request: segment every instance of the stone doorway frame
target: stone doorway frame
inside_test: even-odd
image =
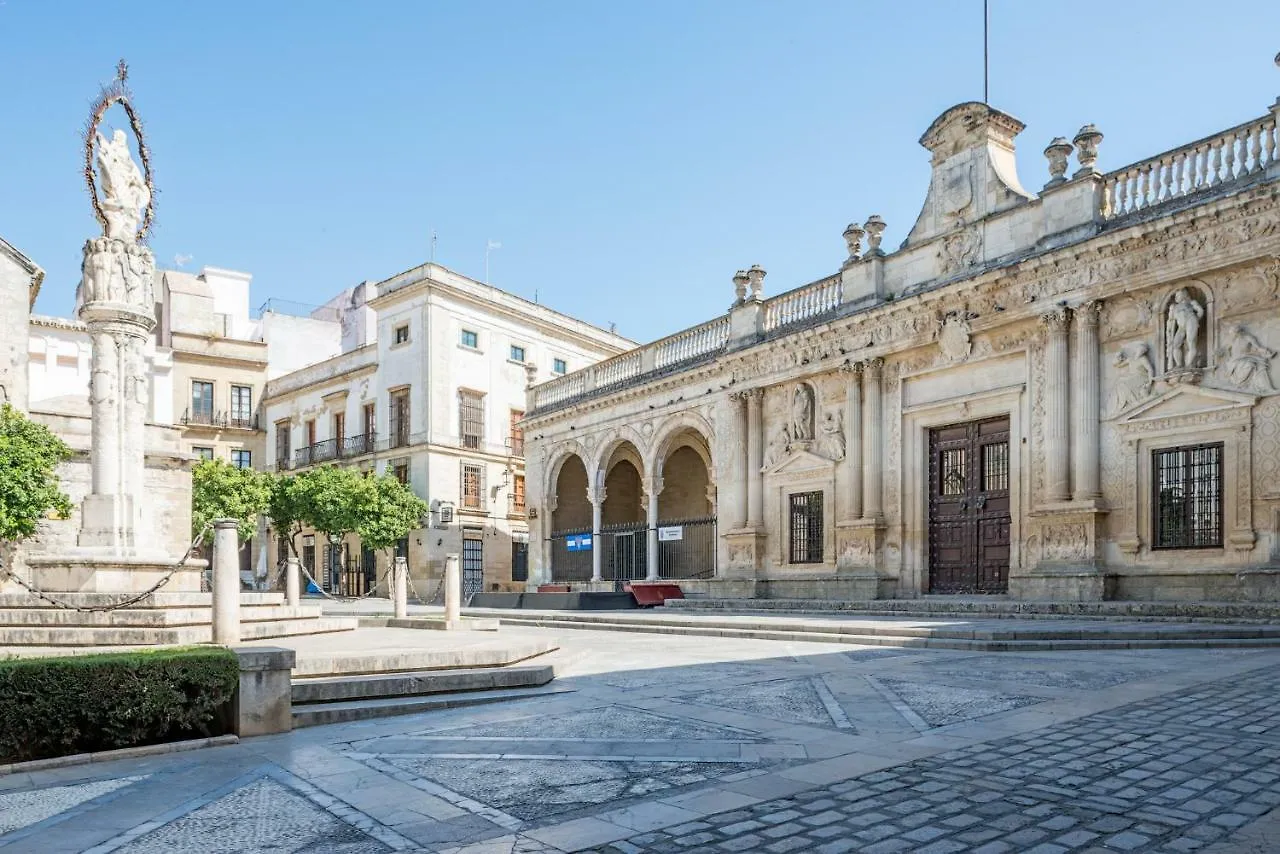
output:
[[[929,455],[929,433],[934,428],[991,418],[1009,417],[1010,545],[1009,576],[1014,576],[1023,568],[1022,526],[1026,512],[1024,472],[1029,472],[1027,403],[1026,383],[1018,384],[902,408],[900,470],[899,474],[902,500],[900,536],[902,547],[898,594],[911,597],[928,593]]]

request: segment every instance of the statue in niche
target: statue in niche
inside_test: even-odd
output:
[[[1276,351],[1266,347],[1240,324],[1232,324],[1228,329],[1229,345],[1220,352],[1220,357],[1226,360],[1223,369],[1223,374],[1228,381],[1240,388],[1265,394],[1275,393],[1275,388],[1269,375],[1269,361],[1277,355]]]
[[[804,383],[799,383],[796,388],[793,397],[791,412],[790,437],[791,441],[811,441],[814,437],[814,408],[813,391],[810,386]]]
[[[130,153],[125,132],[117,128],[109,140],[100,133],[96,134],[97,148],[95,157],[104,196],[100,206],[108,223],[107,236],[133,242],[142,216],[141,211],[150,203],[151,195],[144,176]]]
[[[842,426],[842,417],[840,411],[827,411],[823,417],[821,428],[821,435],[817,443],[816,449],[819,454],[834,460],[844,459],[846,447]]]
[[[1137,342],[1123,346],[1117,354],[1113,364],[1117,369],[1117,376],[1112,390],[1111,405],[1113,413],[1118,414],[1133,405],[1149,397],[1154,382],[1155,370],[1149,354],[1149,346],[1144,342]]]
[[[1188,292],[1184,287],[1176,291],[1168,308],[1165,331],[1166,367],[1169,372],[1191,371],[1199,368],[1199,334],[1201,321],[1206,311]]]

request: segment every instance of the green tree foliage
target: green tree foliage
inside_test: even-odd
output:
[[[357,530],[369,508],[376,503],[376,491],[371,478],[367,478],[355,469],[327,465],[311,469],[294,477],[294,491],[302,521],[327,536],[340,537]]]
[[[271,482],[271,492],[266,512],[277,535],[285,537],[292,552],[297,557],[298,553],[295,538],[301,531],[306,518],[306,507],[303,499],[306,483],[300,480],[301,476],[287,475],[277,475]]]
[[[56,470],[57,465],[72,456],[72,450],[45,426],[27,419],[19,410],[6,403],[0,406],[0,541],[16,542],[35,535],[39,521],[52,512],[64,519],[72,510],[69,498],[62,492]]]
[[[268,510],[272,494],[272,475],[247,468],[238,468],[223,460],[203,460],[193,471],[192,496],[192,517],[193,535],[214,519],[225,518],[238,520],[238,536],[243,543],[255,534],[258,516]]]
[[[429,510],[428,504],[390,473],[380,477],[367,479],[373,487],[375,500],[362,510],[360,523],[356,530],[364,547],[376,550],[393,548],[396,542],[420,526],[420,520]]]

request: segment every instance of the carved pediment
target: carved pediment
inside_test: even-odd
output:
[[[776,463],[763,469],[766,475],[789,475],[801,472],[827,474],[835,467],[835,462],[806,449],[797,449],[788,453]]]
[[[1137,404],[1120,415],[1117,426],[1128,432],[1135,432],[1239,420],[1249,421],[1251,407],[1259,400],[1257,396],[1242,392],[1185,384],[1176,386],[1150,399]]]

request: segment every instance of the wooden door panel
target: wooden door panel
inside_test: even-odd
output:
[[[930,593],[1001,593],[1006,591],[1010,553],[1010,469],[1009,422],[1006,417],[943,427],[931,431],[929,445],[929,551]]]

